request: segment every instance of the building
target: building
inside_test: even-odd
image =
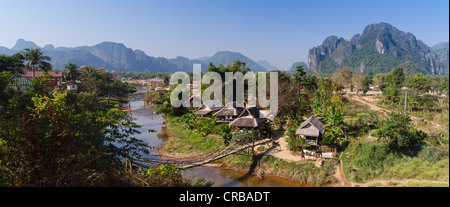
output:
[[[221,109],[222,109],[223,106],[221,102],[217,100],[212,100],[204,102],[203,103],[198,109],[195,113],[195,115],[199,115],[203,117],[208,116],[208,115],[217,111]]]
[[[260,115],[260,111],[255,107],[248,107],[250,108],[245,108],[243,111],[236,119],[229,123],[229,126],[233,126],[237,128],[238,129],[246,128],[247,129],[252,129],[261,127],[266,123],[267,119],[265,118],[261,118]]]
[[[237,107],[236,104],[237,106],[236,102],[231,102],[227,104],[224,107],[215,113],[214,114],[217,123],[229,123],[233,121],[243,112],[244,108],[242,107]]]
[[[9,87],[10,85],[13,89],[14,88],[20,92],[25,92],[29,89],[26,88],[33,86],[34,84],[32,81],[22,76],[13,76],[8,84]]]
[[[75,81],[71,80],[67,82],[67,90],[73,91],[77,91],[78,89],[78,85]]]
[[[163,84],[164,82],[164,80],[160,78],[154,78],[149,80],[149,84],[152,86],[159,86]]]
[[[308,144],[312,146],[319,146],[318,143],[319,137],[324,133],[325,129],[325,127],[323,123],[314,116],[311,116],[301,124],[301,126],[297,129],[295,134],[298,135],[304,139],[306,139],[306,144]]]
[[[47,74],[51,76],[52,77],[50,81],[51,82],[56,86],[61,85],[64,79],[63,72],[48,71]],[[33,78],[33,70],[31,69],[26,68],[22,68],[24,78],[31,79]],[[44,72],[43,71],[35,70],[35,77],[39,77],[44,76]]]

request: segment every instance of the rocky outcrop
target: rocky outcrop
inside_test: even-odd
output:
[[[349,41],[335,36],[331,36],[325,39],[322,45],[310,49],[308,57],[308,70],[313,73],[320,74],[330,74],[347,65],[355,71],[359,71],[365,74],[374,74],[380,72],[387,72],[403,63],[408,61],[417,65],[420,70],[414,72],[421,72],[425,74],[433,74],[437,75],[448,74],[448,69],[445,70],[442,63],[434,51],[420,40],[417,40],[413,34],[401,31],[387,23],[380,23],[366,26],[362,34],[357,34]]]

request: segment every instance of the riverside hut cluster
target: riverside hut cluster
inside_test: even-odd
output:
[[[195,110],[195,115],[203,117],[214,116],[216,123],[228,123],[229,126],[234,127],[239,130],[244,129],[252,130],[260,128],[267,124],[269,120],[263,116],[260,110],[256,107],[239,107],[236,102],[227,103],[224,107],[219,100],[213,100],[211,101],[205,101],[200,107],[196,108],[191,107],[189,110]],[[314,159],[319,157],[324,158],[334,158],[335,154],[335,149],[319,145],[319,140],[326,130],[325,126],[316,116],[311,116],[300,125],[295,134],[302,139],[304,144],[301,150],[303,159]],[[188,101],[193,101],[194,97],[192,95]],[[329,152],[323,152],[325,151],[331,151]]]

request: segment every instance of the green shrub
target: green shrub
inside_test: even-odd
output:
[[[442,156],[439,152],[439,151],[434,148],[433,146],[427,145],[425,146],[424,146],[418,154],[418,156],[421,160],[433,162],[434,163],[438,161],[442,158]]]

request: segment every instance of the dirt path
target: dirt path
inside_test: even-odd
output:
[[[302,161],[301,156],[291,154],[290,150],[288,149],[288,145],[285,139],[288,136],[285,136],[283,131],[274,131],[273,134],[273,139],[278,142],[278,146],[272,150],[269,154],[275,157],[286,160],[291,161]]]
[[[426,121],[422,118],[417,117],[413,116],[410,116],[411,120],[414,121],[416,126],[421,130],[429,134],[440,130],[444,128],[443,126],[438,124],[431,121],[426,120]],[[372,96],[362,96],[356,95],[349,98],[353,100],[363,104],[369,107],[370,110],[375,111],[381,112],[385,115],[386,115],[392,111],[385,109],[379,107],[375,105],[377,99]],[[417,126],[417,122],[422,122],[425,121],[425,124],[422,126]]]

